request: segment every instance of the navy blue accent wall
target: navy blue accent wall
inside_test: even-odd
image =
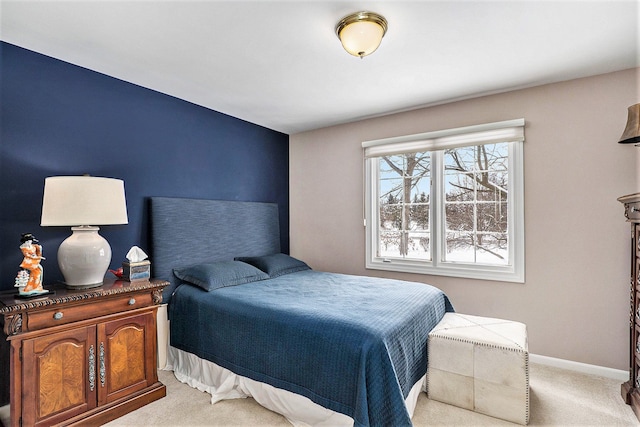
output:
[[[19,248],[21,232],[34,233],[43,246],[45,285],[62,280],[56,257],[58,246],[71,232],[69,227],[40,227],[40,218],[44,180],[47,176],[87,174],[124,179],[129,220],[129,225],[101,227],[101,233],[111,244],[113,255],[112,268],[118,268],[130,246],[137,245],[149,252],[147,197],[158,196],[273,202],[279,204],[282,251],[289,252],[288,135],[265,128],[194,104],[5,43],[0,41],[0,288],[11,289],[22,258]]]

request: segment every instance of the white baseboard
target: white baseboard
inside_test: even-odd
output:
[[[600,376],[617,380],[624,382],[629,379],[629,375],[628,371],[621,370],[578,362],[534,354],[530,354],[529,357],[530,362],[574,371],[594,375]]]

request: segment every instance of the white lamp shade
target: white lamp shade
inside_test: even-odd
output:
[[[118,179],[87,176],[60,176],[45,178],[41,226],[66,226],[127,224],[128,220],[124,187],[124,182]]]

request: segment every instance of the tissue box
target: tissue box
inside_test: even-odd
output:
[[[122,279],[129,281],[148,280],[150,279],[150,260],[143,260],[145,261],[133,262],[123,262],[123,274]]]

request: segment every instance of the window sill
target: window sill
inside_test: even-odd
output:
[[[511,266],[504,267],[447,263],[442,263],[437,267],[431,266],[419,261],[395,260],[384,261],[380,260],[368,260],[365,266],[366,269],[400,272],[428,275],[432,275],[453,277],[519,283],[524,283],[524,271],[517,271]]]

